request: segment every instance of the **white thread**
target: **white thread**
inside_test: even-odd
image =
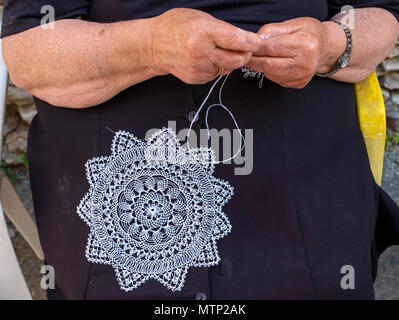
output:
[[[210,138],[210,131],[208,121],[209,110],[214,107],[221,107],[228,112],[233,120],[236,127],[240,135],[240,145],[239,149],[232,157],[218,161],[213,162],[214,164],[218,164],[232,160],[238,156],[245,148],[245,139],[232,112],[222,103],[222,91],[227,80],[229,76],[229,73],[225,78],[220,87],[219,92],[219,103],[213,104],[209,106],[206,111],[205,120],[207,131],[208,141]],[[199,116],[199,114],[209,98],[215,87],[220,80],[224,76],[219,76],[218,78],[211,87],[207,95],[200,106],[192,120],[187,134],[187,149],[190,150],[189,141],[189,136],[193,125],[196,120]]]
[[[106,129],[112,133],[116,134],[116,132],[111,129],[107,126],[105,126]]]

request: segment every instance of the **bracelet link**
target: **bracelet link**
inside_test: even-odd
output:
[[[353,46],[352,33],[349,27],[342,23],[338,21],[333,21],[341,26],[345,33],[347,41],[347,45],[344,54],[339,57],[333,70],[329,72],[320,74],[321,73],[316,73],[317,76],[322,77],[330,77],[339,71],[345,68],[349,64],[352,50]]]

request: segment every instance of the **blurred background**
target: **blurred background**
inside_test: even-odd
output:
[[[5,124],[3,132],[3,151],[0,168],[9,178],[30,214],[34,216],[28,173],[27,152],[27,138],[29,125],[36,113],[31,94],[15,87],[10,81],[8,89]],[[399,41],[396,47],[387,59],[379,66],[377,70],[386,106],[388,127],[383,182],[382,186],[399,205]],[[32,295],[33,299],[42,300],[46,299],[46,292],[41,288],[40,283],[42,275],[40,271],[43,262],[38,259],[29,246],[11,223],[7,221],[8,230],[23,272]],[[380,259],[378,277],[375,285],[376,291],[376,298],[381,300],[390,299],[399,299],[399,246],[393,246],[386,251]],[[0,10],[2,10],[4,0],[0,0]]]

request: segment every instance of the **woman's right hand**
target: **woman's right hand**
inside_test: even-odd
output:
[[[168,11],[152,19],[149,29],[149,47],[153,67],[159,75],[170,73],[188,84],[202,84],[213,80],[218,74],[219,69],[224,67],[224,75],[247,64],[253,53],[259,50],[261,41],[257,34],[243,30],[223,21],[219,20],[204,12],[192,9],[177,8]]]

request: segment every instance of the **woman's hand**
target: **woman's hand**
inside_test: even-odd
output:
[[[279,84],[284,87],[301,88],[306,86],[316,73],[322,73],[327,72],[333,69],[336,61],[345,50],[346,46],[346,38],[344,33],[340,26],[333,22],[321,22],[312,18],[300,18],[278,23],[269,24],[262,27],[258,32],[262,40],[260,49],[256,52],[247,65],[248,67],[264,73],[267,78]]]
[[[108,100],[120,92],[131,86],[156,76],[171,73],[185,82],[192,84],[204,83],[215,78],[219,68],[224,68],[226,73],[247,63],[253,52],[259,50],[260,39],[257,34],[244,31],[198,10],[182,9],[173,9],[157,17],[122,21],[111,23],[99,23],[73,19],[63,19],[55,21],[55,29],[44,29],[38,26],[4,38],[2,42],[3,52],[13,83],[52,105],[73,108],[83,108],[99,104]]]
[[[303,88],[311,80],[315,73],[325,73],[331,71],[339,57],[344,53],[347,41],[344,30],[337,24],[331,21],[321,22],[312,18],[299,18],[280,23],[268,24],[261,28],[257,33],[263,38],[260,50],[256,52],[247,65],[251,68],[264,73],[266,77],[284,87]],[[384,60],[394,47],[399,35],[399,25],[397,20],[389,11],[379,8],[362,8],[340,13],[331,19],[346,22],[345,16],[350,14],[354,23],[351,27],[353,45],[350,62],[347,67],[333,75],[332,79],[344,82],[355,83],[363,80]]]
[[[149,28],[151,43],[149,44],[154,67],[158,74],[165,74],[170,73],[189,84],[203,84],[215,78],[218,73],[219,68],[224,68],[226,74],[247,64],[253,53],[259,50],[261,41],[257,34],[240,29],[230,24],[217,19],[208,14],[201,11],[190,9],[178,8],[170,10],[159,16],[154,18],[152,24]]]

